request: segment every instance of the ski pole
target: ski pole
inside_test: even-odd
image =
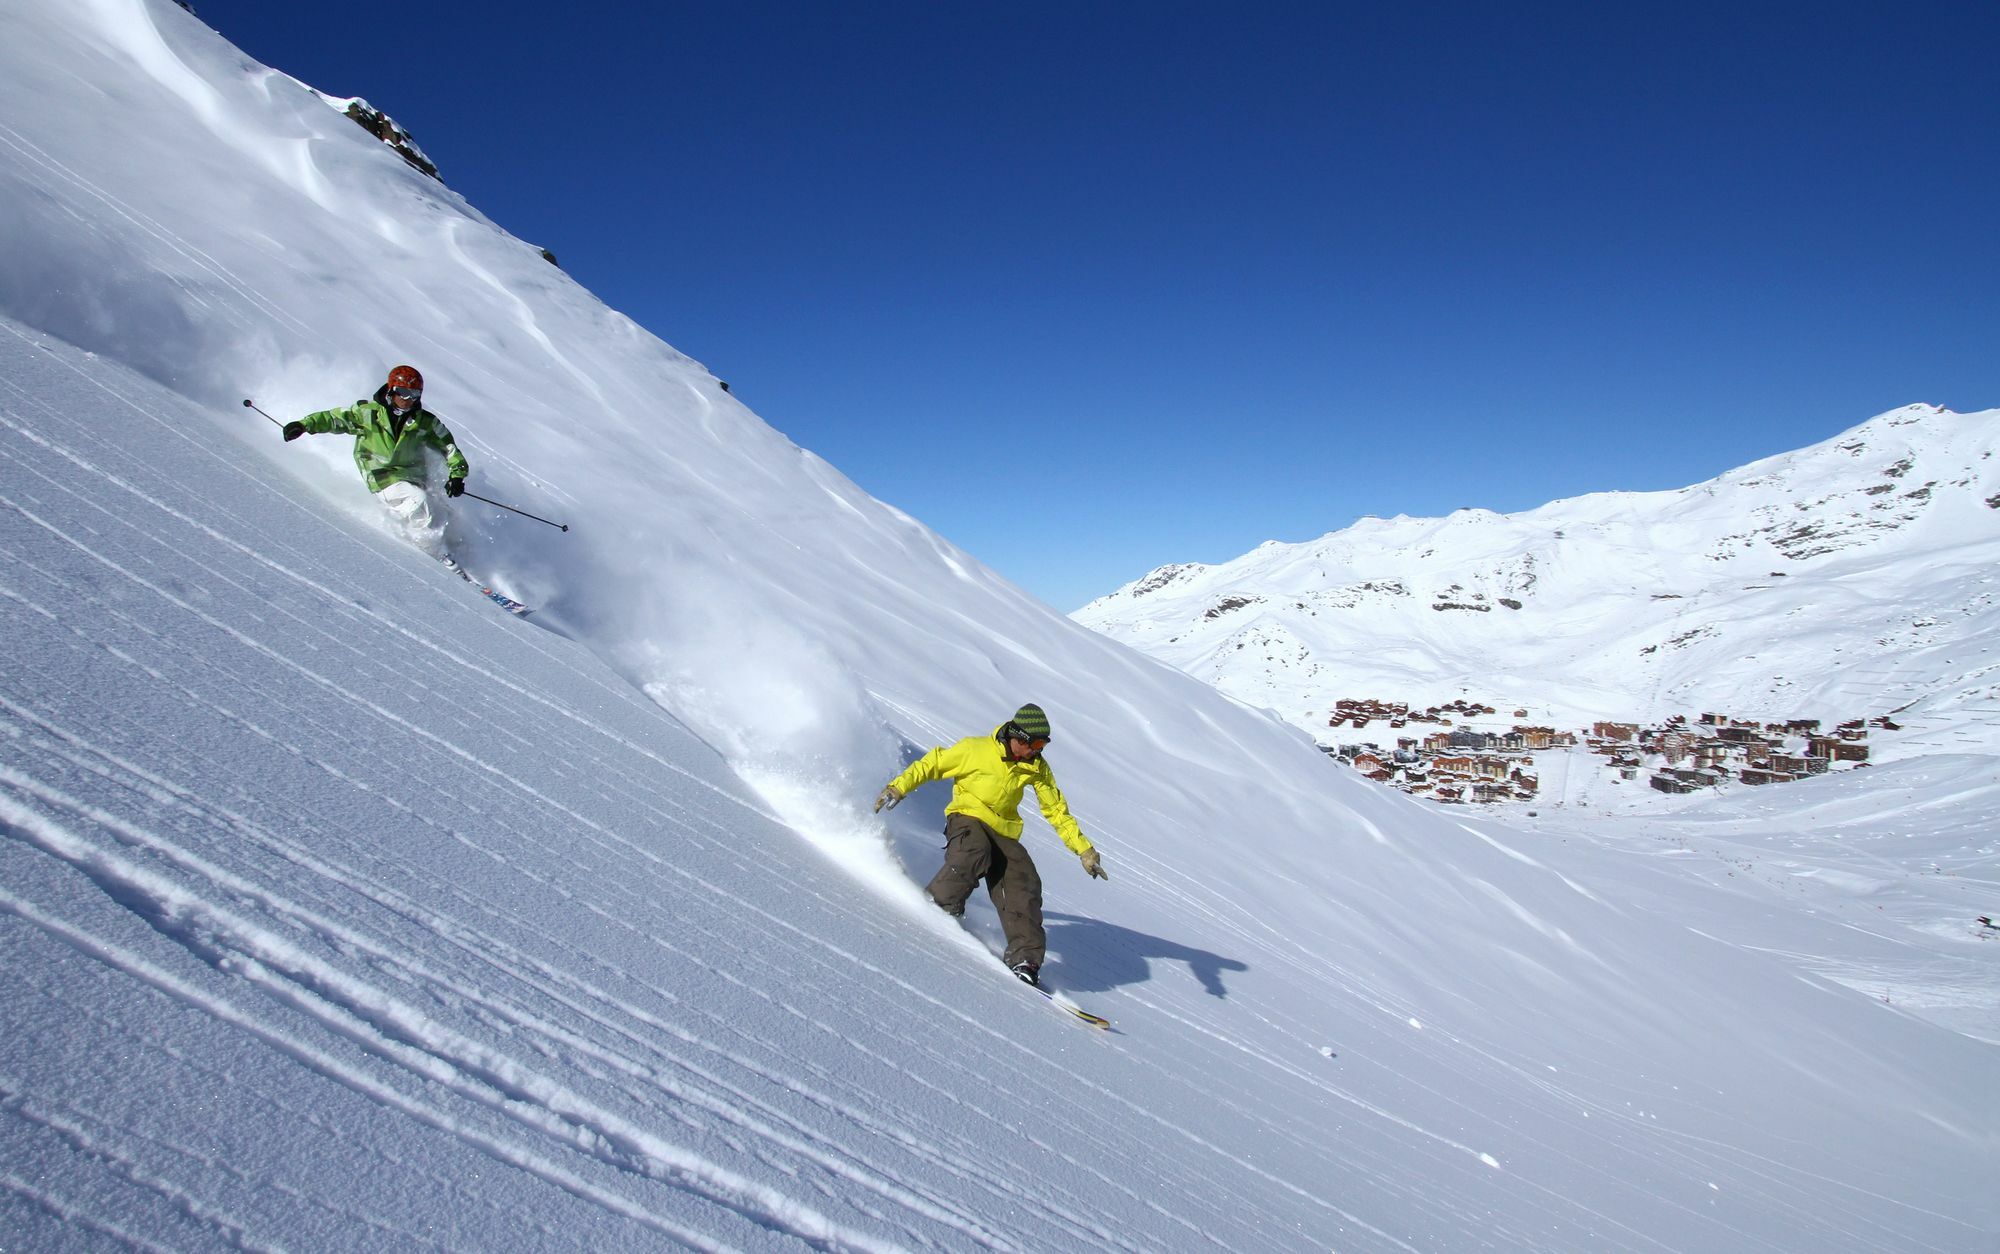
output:
[[[469,491],[465,491],[461,494],[466,497],[484,502],[556,528],[566,533],[569,529],[566,524],[557,523],[527,512]]]
[[[566,533],[569,529],[567,525],[552,521],[466,490],[463,495],[509,511],[556,528]],[[252,409],[280,427],[284,425],[254,404],[253,399],[245,398],[241,404]]]

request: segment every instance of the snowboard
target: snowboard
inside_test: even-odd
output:
[[[1074,1017],[1096,1028],[1107,1030],[1111,1027],[1111,1021],[1084,1009],[1068,999],[1043,986],[1020,980],[1009,971],[1009,977],[1034,992],[1038,993],[1054,1005]]]

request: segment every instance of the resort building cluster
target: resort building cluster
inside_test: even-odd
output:
[[[1494,707],[1462,700],[1417,711],[1406,704],[1368,699],[1340,699],[1327,726],[1360,731],[1381,725],[1394,734],[1392,747],[1379,740],[1344,741],[1321,749],[1374,780],[1448,804],[1534,801],[1540,790],[1537,751],[1582,749],[1615,779],[1636,782],[1643,776],[1650,788],[1667,793],[1688,793],[1734,781],[1754,786],[1781,783],[1867,763],[1869,727],[1896,731],[1897,725],[1886,716],[1848,721],[1825,733],[1819,720],[1762,721],[1706,712],[1693,721],[1678,714],[1657,725],[1603,721],[1575,731],[1515,722],[1507,731],[1484,731],[1456,725],[1461,721],[1490,721],[1499,713]],[[1514,719],[1526,719],[1527,711],[1516,709]]]

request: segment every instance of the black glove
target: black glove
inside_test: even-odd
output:
[[[447,479],[445,490],[447,497],[455,498],[461,496],[464,491],[464,479],[457,477]]]
[[[303,422],[294,420],[283,425],[283,439],[287,442],[294,440],[306,433]]]

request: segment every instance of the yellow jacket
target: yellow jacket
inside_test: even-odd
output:
[[[954,780],[954,791],[945,813],[967,815],[988,825],[1005,838],[1020,840],[1024,825],[1018,809],[1025,790],[1033,788],[1043,815],[1072,852],[1081,855],[1093,847],[1071,815],[1048,763],[1040,757],[1028,762],[1010,762],[997,727],[991,736],[965,738],[948,747],[936,747],[908,767],[889,784],[905,797],[924,783],[947,778]]]

